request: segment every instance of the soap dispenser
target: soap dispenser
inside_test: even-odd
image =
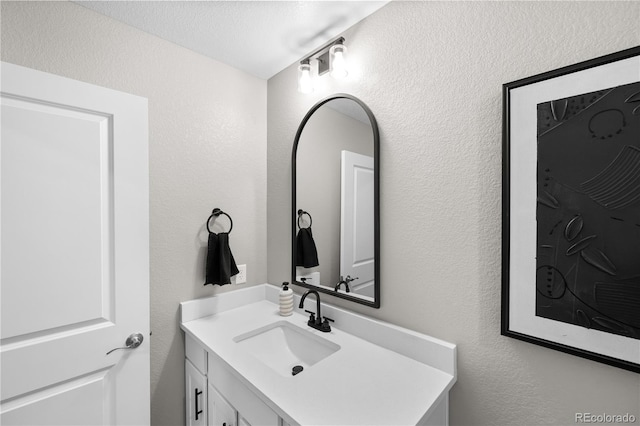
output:
[[[280,316],[288,316],[292,315],[293,311],[293,291],[288,287],[289,283],[287,282],[283,282],[281,292],[280,290],[279,296]]]

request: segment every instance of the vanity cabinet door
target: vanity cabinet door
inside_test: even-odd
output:
[[[280,426],[280,421],[278,415],[270,408],[254,393],[245,385],[238,380],[215,354],[208,353],[208,377],[210,388],[213,383],[217,391],[239,412],[246,423],[255,426]]]
[[[186,426],[205,426],[207,417],[207,382],[206,377],[193,366],[189,360],[185,360],[186,404]]]
[[[237,412],[210,383],[208,386],[208,426],[236,426]]]

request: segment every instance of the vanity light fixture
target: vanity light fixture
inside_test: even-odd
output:
[[[311,68],[308,58],[300,63],[298,70],[298,91],[302,93],[307,94],[313,92],[313,80],[311,74]]]
[[[319,77],[330,71],[331,76],[337,79],[345,78],[348,74],[347,61],[346,55],[347,49],[344,43],[344,37],[339,37],[323,46],[300,61],[298,76],[298,91],[305,94],[313,92],[313,79],[311,65],[313,59],[317,65],[317,70],[316,75]]]
[[[330,61],[331,69],[330,73],[333,78],[340,79],[345,78],[348,74],[348,70],[347,66],[346,57],[347,50],[343,43],[335,43],[330,49]]]

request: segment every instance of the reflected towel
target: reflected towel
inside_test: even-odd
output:
[[[296,266],[302,266],[306,268],[314,267],[319,265],[317,251],[310,227],[299,229],[297,236],[296,245],[297,252],[296,255]]]
[[[217,234],[213,233],[209,233],[208,244],[208,249],[206,263],[206,277],[204,285],[211,284],[215,284],[222,285],[231,283],[231,277],[239,273],[238,269],[230,249],[229,242],[229,233],[223,233]]]

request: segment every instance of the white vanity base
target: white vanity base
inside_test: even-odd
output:
[[[278,287],[264,284],[211,297],[181,303],[181,327],[185,332],[187,419],[188,425],[339,425],[448,425],[448,393],[456,379],[456,349],[455,345],[399,327],[328,305],[322,304],[322,314],[335,320],[330,333],[323,333],[306,326],[307,314],[298,309],[289,317],[278,316]],[[280,375],[240,347],[232,338],[277,321],[286,321],[297,327],[302,327],[339,346],[339,350],[295,376]],[[315,300],[307,300],[305,308],[315,311]],[[297,308],[300,298],[296,294],[294,302]]]

